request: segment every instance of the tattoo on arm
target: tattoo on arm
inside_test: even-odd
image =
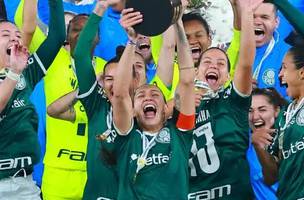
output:
[[[188,44],[188,42],[183,30],[180,24],[176,24],[177,31],[179,40],[180,40],[181,44],[186,45]]]
[[[177,93],[175,95],[174,101],[175,99],[175,105],[174,105],[177,110],[180,111],[180,95],[181,94]]]

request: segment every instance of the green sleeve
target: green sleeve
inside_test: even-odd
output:
[[[304,13],[303,13],[292,5],[291,3],[286,0],[273,0],[273,2],[283,14],[286,18],[293,26],[297,32],[299,32],[303,37],[304,35]]]
[[[34,54],[29,58],[28,63],[28,67],[24,70],[24,74],[29,83],[31,87],[34,87],[43,77],[55,58],[61,47],[65,39],[65,26],[63,12],[63,5],[62,0],[49,0],[50,13],[49,32],[47,37]]]
[[[92,116],[96,107],[95,104],[99,102],[98,97],[98,91],[96,78],[94,69],[92,65],[92,58],[91,51],[94,40],[98,30],[99,24],[101,17],[93,13],[89,18],[85,26],[81,32],[79,36],[77,44],[75,48],[74,55],[76,72],[77,80],[78,78],[79,92],[78,97],[82,102],[85,107],[88,117]]]
[[[240,45],[240,31],[234,29],[233,34],[233,38],[229,47],[227,51],[227,52],[231,67],[230,68],[230,73],[231,79],[233,79],[237,62],[238,60]]]
[[[37,55],[40,59],[46,70],[49,68],[56,56],[64,42],[66,38],[65,24],[64,17],[64,13],[62,0],[49,0],[50,14],[49,30],[48,35],[46,39],[41,45],[36,52]]]

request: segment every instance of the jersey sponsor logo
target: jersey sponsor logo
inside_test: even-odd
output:
[[[157,154],[152,154],[151,156],[146,158],[146,162],[145,164],[146,166],[155,165],[166,164],[170,160],[170,156],[166,155],[164,155],[161,153]],[[141,155],[132,154],[131,156],[131,160],[137,160],[140,156]]]
[[[304,137],[302,137],[302,138],[294,143],[292,143],[290,144],[290,148],[288,150],[284,150],[283,148],[282,152],[283,156],[284,159],[288,159],[291,155],[295,154],[304,149]]]
[[[31,157],[27,156],[23,157],[12,158],[0,160],[0,170],[5,170],[19,168],[23,168],[32,164],[32,160]]]
[[[274,86],[275,84],[275,70],[271,68],[272,69],[269,69],[265,70],[262,76],[262,79],[265,85],[266,84],[268,86]]]
[[[304,110],[303,107],[297,115],[296,119],[296,123],[300,126],[304,126]]]
[[[67,149],[60,149],[57,156],[59,158],[67,158],[73,161],[86,161],[86,153],[84,152],[78,151],[74,151]]]
[[[164,128],[162,129],[161,129],[155,140],[160,143],[170,143],[170,130],[168,128]]]
[[[12,104],[12,108],[18,108],[26,106],[25,100],[24,99],[20,99],[18,98],[14,100]]]
[[[23,90],[26,86],[26,82],[24,77],[22,73],[20,76],[20,80],[18,82],[15,87],[15,89],[19,90]]]
[[[222,186],[216,187],[209,190],[204,190],[193,193],[188,194],[188,200],[209,200],[221,198],[227,196],[229,196],[231,193],[231,185],[224,185]]]
[[[208,110],[201,110],[198,114],[196,120],[196,124],[207,121],[208,119],[209,121],[210,115],[210,114]]]

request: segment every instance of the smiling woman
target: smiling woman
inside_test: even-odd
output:
[[[287,101],[273,88],[265,89],[261,89],[257,88],[252,91],[252,103],[249,112],[249,120],[250,126],[253,131],[266,128],[269,129],[273,128],[276,119],[281,109],[287,106]],[[271,186],[267,186],[264,181],[264,177],[262,175],[262,168],[255,151],[254,147],[251,143],[247,152],[247,159],[250,166],[251,182],[254,192],[256,199],[276,199],[276,193],[278,185],[277,183]],[[270,134],[266,133],[264,134],[251,134],[252,139],[250,140],[253,144],[258,142],[260,140],[265,140],[269,146],[272,142],[274,137],[278,137],[275,133]]]

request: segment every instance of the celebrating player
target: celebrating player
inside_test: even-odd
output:
[[[133,100],[129,94],[128,89],[131,82],[131,77],[132,61],[136,47],[137,36],[134,30],[131,26],[141,22],[142,18],[141,14],[136,12],[132,12],[132,8],[124,9],[121,24],[126,28],[130,40],[120,61],[117,71],[116,76],[121,78],[116,78],[113,85],[114,93],[112,104],[113,106],[113,114],[114,126],[118,134],[115,143],[118,160],[119,188],[118,199],[186,199],[188,190],[188,157],[192,139],[192,129],[194,125],[194,69],[189,47],[184,31],[181,19],[174,25],[177,36],[177,50],[180,75],[180,80],[176,95],[176,105],[177,112],[173,119],[167,122],[165,117],[166,103],[160,89],[154,85],[144,85],[138,88],[135,92]]]
[[[229,71],[230,65],[227,56],[223,50],[216,48],[210,48],[203,53],[201,59],[196,82],[197,91],[196,102],[197,108],[196,125],[189,163],[190,167],[190,192],[187,199],[198,199],[202,198],[211,199],[217,199],[222,197],[224,199],[249,199],[253,193],[250,185],[248,164],[246,158],[246,152],[249,142],[249,134],[248,115],[251,99],[250,95],[252,90],[251,77],[251,72],[255,54],[255,48],[253,24],[253,11],[262,1],[239,0],[238,3],[239,7],[242,11],[241,22],[241,44],[239,58],[233,83],[224,90],[224,84],[229,78]]]
[[[39,161],[39,147],[37,133],[37,116],[32,105],[29,100],[29,96],[38,82],[45,74],[59,50],[65,39],[65,33],[62,0],[49,0],[51,18],[50,20],[48,37],[35,53],[28,58],[28,54],[27,50],[22,44],[21,33],[13,23],[6,21],[0,21],[0,81],[0,133],[1,137],[0,146],[0,194],[5,193],[5,197],[9,199],[40,199],[40,191],[32,180],[31,174],[33,169],[33,165]]]

